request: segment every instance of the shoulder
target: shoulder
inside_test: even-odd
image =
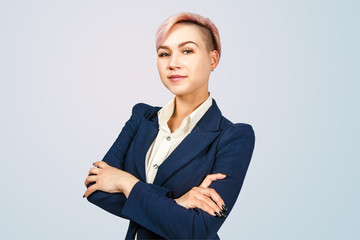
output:
[[[222,117],[220,124],[220,130],[222,133],[223,134],[228,134],[232,133],[235,135],[247,135],[255,137],[254,131],[252,126],[250,124],[246,123],[234,123],[229,120],[223,116]]]
[[[218,145],[218,150],[221,149],[226,146],[231,145],[234,147],[239,146],[240,143],[243,147],[246,146],[251,149],[255,148],[254,147],[255,141],[255,133],[252,126],[250,124],[246,123],[234,123],[222,116],[222,119],[220,125],[220,133]]]
[[[218,127],[218,131],[220,131],[220,136],[235,135],[247,135],[251,137],[252,135],[254,138],[254,131],[251,125],[247,123],[234,123],[225,117],[217,105],[217,103],[214,98],[213,101],[215,112],[215,118],[220,120],[219,123]]]
[[[136,103],[132,108],[132,117],[137,118],[139,118],[144,117],[149,119],[150,118],[154,116],[154,114],[156,114],[161,107],[153,106],[150,105],[145,103]]]

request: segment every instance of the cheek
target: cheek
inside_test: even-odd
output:
[[[164,74],[164,70],[165,70],[163,66],[164,65],[161,61],[157,61],[157,67],[160,75],[163,75]]]
[[[165,68],[165,63],[160,61],[158,61],[157,64],[158,71],[159,73],[160,79],[162,82],[162,83],[166,85],[167,75],[166,66]]]
[[[208,63],[207,59],[198,59],[193,65],[192,63],[192,67],[195,73],[200,77],[204,77],[206,78],[209,74],[210,70],[211,71],[210,67],[210,63]]]

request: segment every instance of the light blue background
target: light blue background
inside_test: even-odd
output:
[[[208,17],[219,27],[223,48],[222,59],[210,78],[210,91],[225,116],[234,122],[246,122],[252,125],[256,134],[255,151],[240,195],[234,209],[219,232],[221,239],[359,239],[359,179],[359,129],[360,117],[359,108],[360,53],[359,14],[359,1],[312,0],[298,1],[273,0],[228,1],[35,1],[1,0],[0,5],[0,143],[1,239],[124,239],[128,222],[110,214],[91,204],[81,197],[85,191],[84,181],[93,161],[101,160],[130,116],[132,106],[139,101],[163,107],[172,96],[162,84],[156,68],[155,35],[157,28],[165,18],[179,11],[191,11]]]

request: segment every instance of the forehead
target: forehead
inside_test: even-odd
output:
[[[191,41],[195,42],[200,47],[205,47],[205,43],[203,38],[203,34],[199,26],[195,24],[177,23],[170,29],[166,37],[161,45],[170,46],[175,46],[182,42]]]

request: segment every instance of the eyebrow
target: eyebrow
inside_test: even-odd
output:
[[[198,48],[198,46],[195,42],[191,41],[184,41],[186,42],[179,43],[178,46],[179,48],[189,43],[195,44]],[[162,45],[162,46],[159,47],[158,50],[162,48],[167,49],[171,49],[167,46]]]

